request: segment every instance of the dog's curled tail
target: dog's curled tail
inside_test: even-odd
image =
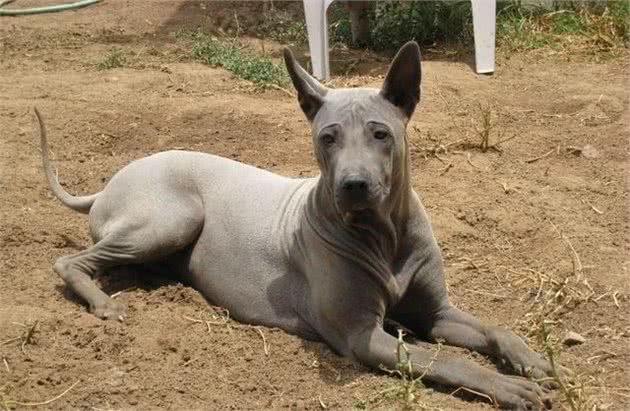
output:
[[[48,182],[49,187],[55,196],[66,206],[76,211],[87,214],[99,194],[99,193],[86,196],[73,196],[66,191],[64,189],[59,183],[52,170],[49,158],[49,150],[45,125],[43,119],[38,110],[34,108],[35,113],[39,122],[41,151],[44,171]]]

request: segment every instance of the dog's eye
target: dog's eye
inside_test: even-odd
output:
[[[335,143],[335,137],[331,134],[325,134],[321,137],[321,140],[325,145],[329,146]]]
[[[385,131],[381,130],[377,130],[374,134],[374,138],[378,140],[383,140],[389,137],[389,133],[388,133]]]

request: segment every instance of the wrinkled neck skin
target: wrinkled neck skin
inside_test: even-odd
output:
[[[361,215],[351,224],[346,223],[336,205],[334,195],[325,178],[319,178],[317,184],[309,194],[306,205],[306,219],[310,227],[328,249],[344,258],[349,259],[356,265],[368,273],[384,290],[388,306],[401,296],[393,274],[393,267],[398,254],[410,215],[412,194],[410,182],[410,170],[407,138],[405,134],[403,148],[394,159],[391,187],[389,195],[378,209]]]

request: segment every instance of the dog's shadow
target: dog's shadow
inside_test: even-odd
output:
[[[327,385],[345,386],[354,382],[361,376],[370,371],[370,369],[349,358],[340,355],[332,350],[329,345],[323,342],[316,341],[302,340],[302,347],[305,352],[309,353],[316,358],[309,366],[318,370],[320,380]]]
[[[98,288],[108,295],[113,296],[122,291],[139,289],[146,291],[152,291],[167,285],[172,285],[180,282],[173,276],[165,272],[159,271],[154,268],[141,265],[128,265],[126,266],[119,266],[97,274],[92,277]],[[66,299],[76,304],[87,308],[87,302],[74,292],[65,284],[59,284],[54,287]]]

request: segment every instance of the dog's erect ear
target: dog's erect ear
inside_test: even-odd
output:
[[[421,69],[420,60],[421,59],[419,46],[415,41],[411,41],[402,46],[394,58],[387,73],[381,92],[382,96],[396,106],[403,110],[407,117],[410,118],[420,98]]]
[[[294,86],[297,91],[299,104],[309,121],[311,122],[323,104],[325,96],[328,90],[304,70],[295,59],[292,53],[288,48],[284,48],[284,58],[287,70],[290,76]]]

